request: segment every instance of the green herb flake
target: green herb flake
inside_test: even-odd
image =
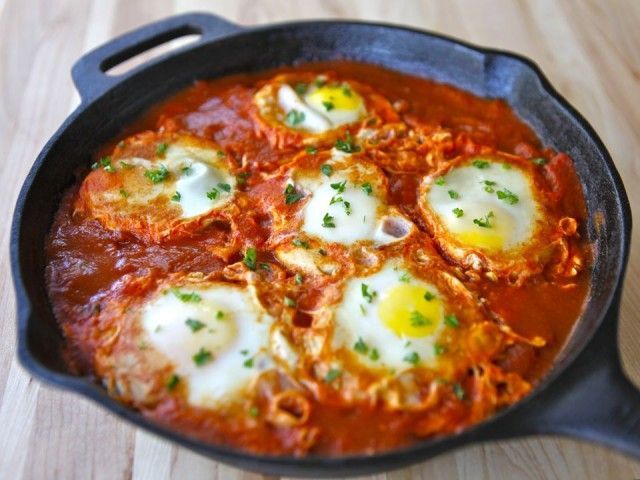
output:
[[[330,184],[331,188],[337,191],[338,194],[344,193],[346,188],[346,180],[342,182],[338,182]]]
[[[343,94],[348,97],[350,97],[352,96],[352,92],[349,86],[347,85],[343,85],[342,90]]]
[[[540,157],[536,157],[531,160],[534,164],[538,166],[542,166],[546,165],[547,161],[545,158]]]
[[[206,324],[196,319],[188,318],[185,322],[186,325],[190,328],[193,333],[197,332],[202,329],[206,326]]]
[[[125,190],[126,189],[121,188],[119,190],[120,195],[124,198],[128,198],[130,194]]]
[[[446,353],[446,348],[444,345],[436,343],[435,345],[434,343],[434,354],[437,356],[439,356],[445,353]]]
[[[177,288],[171,288],[170,290],[177,298],[183,302],[188,303],[197,303],[203,300],[201,296],[195,292],[184,292]]]
[[[426,291],[424,295],[424,299],[427,301],[432,301],[434,298],[435,300],[435,295],[431,292],[430,291]]]
[[[319,88],[323,87],[326,83],[326,80],[322,77],[319,76],[318,78],[317,76],[314,82],[315,86]]]
[[[271,272],[272,271],[271,267],[268,263],[264,262],[262,262],[258,265],[260,269]]]
[[[373,348],[370,353],[369,356],[370,360],[375,361],[376,361],[380,358],[379,351],[375,348]]]
[[[464,388],[458,383],[456,383],[452,385],[453,392],[456,397],[461,400],[463,400],[464,399],[466,394]]]
[[[335,228],[336,226],[334,221],[334,217],[326,213],[323,218],[322,226],[326,228]]]
[[[399,281],[404,283],[408,283],[411,281],[411,277],[409,273],[407,272],[403,272],[399,277]]]
[[[190,166],[185,166],[181,168],[181,173],[186,176],[190,176],[192,174],[193,170],[191,166],[189,165]]]
[[[433,322],[424,316],[421,312],[415,310],[410,313],[410,325],[413,327],[421,327],[425,326],[432,325]]]
[[[166,143],[159,143],[156,148],[156,152],[155,152],[157,156],[164,156],[168,148],[168,144]]]
[[[212,187],[206,194],[207,198],[211,200],[213,200],[217,199],[219,195],[219,191],[214,187]]]
[[[460,197],[459,193],[453,190],[448,190],[448,194],[451,199],[459,199]]]
[[[241,172],[236,175],[236,181],[238,185],[246,185],[247,181],[251,174],[250,172]]]
[[[145,174],[144,174],[153,184],[157,184],[162,182],[168,177],[169,171],[164,165],[160,165],[160,167],[152,170],[146,169]]]
[[[322,104],[327,112],[333,110],[335,107],[332,101],[322,101]]]
[[[362,282],[361,287],[361,292],[362,296],[366,299],[368,303],[372,303],[375,298],[376,298],[377,294],[377,292],[370,289],[368,285]]]
[[[345,134],[345,139],[337,139],[335,144],[335,148],[340,151],[351,154],[352,153],[356,153],[360,151],[360,147],[354,143],[351,134],[347,131],[346,136]]]
[[[216,153],[217,158],[222,159],[226,157],[226,153],[222,150],[218,150]]]
[[[342,375],[342,371],[337,369],[330,369],[325,376],[325,379],[324,379],[326,383],[331,383],[337,379]]]
[[[304,280],[302,274],[298,273],[296,273],[294,277],[295,284],[298,285],[302,285]]]
[[[176,374],[172,374],[169,378],[166,383],[166,386],[167,390],[172,391],[176,388],[180,381],[180,377]]]
[[[491,220],[495,217],[493,211],[491,211],[483,218],[479,218],[473,219],[473,223],[483,228],[492,228]]]
[[[287,296],[284,296],[284,305],[288,307],[295,308],[296,306],[296,301],[293,299]]]
[[[226,183],[218,183],[217,186],[222,190],[228,193],[231,191],[231,185]]]
[[[418,353],[414,351],[406,355],[403,359],[403,361],[404,361],[411,364],[415,366],[416,365],[420,362],[420,357]]]
[[[331,177],[333,173],[333,168],[332,166],[327,164],[323,164],[320,169],[323,174],[328,177]]]
[[[444,179],[445,178],[441,176],[436,178],[434,183],[439,186],[443,186],[446,185],[446,180]]]
[[[255,248],[251,247],[246,250],[243,260],[243,262],[250,270],[255,271],[256,267],[257,257],[257,252]]]
[[[476,159],[478,160],[474,160],[472,163],[473,166],[479,169],[485,169],[489,168],[490,164],[488,161],[482,160]]]
[[[304,83],[300,82],[298,82],[293,87],[297,94],[302,95],[303,95],[307,92],[308,88],[308,85]]]
[[[293,245],[297,247],[300,247],[305,249],[309,249],[310,247],[309,243],[306,241],[299,238],[295,238],[292,242]]]
[[[371,183],[368,182],[361,185],[362,190],[368,195],[371,195],[373,190],[372,187]]]
[[[257,406],[253,406],[249,408],[248,412],[249,416],[253,418],[257,418],[259,415],[259,410]]]
[[[243,363],[243,367],[248,368],[252,368],[254,365],[254,359],[252,358],[247,358]]]
[[[291,184],[288,184],[284,190],[285,202],[286,205],[290,205],[295,203],[304,197],[304,195],[296,191],[295,187]]]
[[[317,154],[318,150],[316,147],[312,146],[309,146],[305,148],[305,152],[308,154],[313,155]]]
[[[212,360],[213,356],[211,352],[207,350],[205,350],[203,346],[200,349],[192,358],[196,366],[202,366]]]
[[[464,211],[462,209],[455,207],[452,211],[457,218],[459,218],[463,216],[464,215]]]
[[[504,188],[505,189],[499,190],[496,193],[498,199],[503,200],[508,203],[508,204],[513,205],[519,202],[519,197],[508,189]]]
[[[510,170],[512,168],[511,164],[507,163],[503,163],[502,166],[503,169],[506,170]]]
[[[368,353],[369,349],[368,345],[365,343],[361,337],[359,337],[357,342],[354,344],[353,349],[357,352],[363,355],[365,355]]]
[[[458,328],[460,324],[458,319],[456,315],[454,314],[448,314],[450,315],[445,315],[444,320],[446,326],[453,328]]]
[[[217,320],[221,320],[223,319],[225,315],[223,311],[219,310],[216,314],[216,318]]]
[[[285,118],[285,122],[289,125],[294,126],[298,125],[303,122],[304,122],[305,118],[305,113],[294,109],[291,109],[287,114]]]
[[[180,202],[181,198],[181,196],[180,192],[176,191],[172,197],[171,198],[172,201],[176,202]]]
[[[318,253],[323,256],[327,256],[328,254],[325,249],[320,248],[319,250],[318,248]]]

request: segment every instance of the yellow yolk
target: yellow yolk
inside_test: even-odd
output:
[[[441,321],[443,314],[442,302],[430,292],[417,285],[406,285],[400,284],[386,291],[380,299],[378,314],[384,325],[400,337],[407,337],[418,338],[433,335]]]
[[[362,105],[362,98],[356,92],[346,85],[334,85],[332,86],[326,85],[318,88],[306,96],[307,103],[321,112],[335,108],[341,110],[358,110]],[[328,107],[330,105],[333,107]]]
[[[481,226],[475,223],[467,229],[455,232],[456,238],[466,245],[493,250],[499,250],[503,248],[510,231],[513,229],[513,220],[510,214],[506,212],[497,212],[491,211],[492,216],[485,216],[477,219],[486,226]]]

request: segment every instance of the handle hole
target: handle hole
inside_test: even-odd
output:
[[[105,59],[100,66],[101,71],[110,76],[117,76],[122,75],[150,60],[166,53],[197,41],[203,36],[200,30],[192,27],[187,27],[171,31],[150,39],[142,43],[121,51],[114,55]]]

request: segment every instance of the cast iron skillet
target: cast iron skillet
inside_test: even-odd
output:
[[[83,101],[42,149],[23,186],[14,213],[11,235],[11,261],[18,308],[18,357],[23,366],[37,378],[87,397],[129,422],[209,457],[245,469],[279,475],[314,476],[359,475],[394,469],[421,461],[448,450],[475,442],[538,434],[563,434],[599,442],[640,458],[640,395],[621,370],[616,339],[620,295],[628,254],[631,225],[630,208],[621,180],[605,147],[587,122],[555,91],[534,63],[520,56],[472,46],[443,36],[391,25],[331,21],[290,23],[247,29],[208,14],[196,13],[172,17],[130,32],[85,55],[74,65],[72,75]],[[587,233],[595,248],[591,291],[581,319],[551,372],[529,397],[477,426],[456,435],[420,441],[408,447],[379,454],[342,457],[312,456],[302,458],[254,455],[223,446],[206,444],[159,426],[107,396],[106,391],[91,379],[69,375],[61,356],[62,339],[45,290],[43,245],[63,191],[75,181],[73,173],[80,164],[88,165],[91,153],[155,103],[199,79],[270,68],[289,63],[344,58],[379,64],[392,69],[445,82],[480,96],[505,99],[548,145],[573,157],[586,195],[589,214]],[[109,76],[103,72],[131,57],[168,40],[194,33],[202,34],[200,40],[119,76]]]

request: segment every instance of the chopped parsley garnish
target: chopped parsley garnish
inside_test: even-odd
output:
[[[224,312],[219,310],[216,314],[216,319],[218,320],[222,320],[224,317]]]
[[[437,344],[434,344],[434,354],[437,356],[439,356],[445,353],[446,352],[446,348],[444,345],[435,343]]]
[[[370,360],[375,361],[377,361],[380,357],[378,350],[375,348],[373,348],[370,353],[369,356]]]
[[[474,160],[472,163],[473,166],[479,169],[485,169],[489,168],[490,165],[488,161],[482,160]]]
[[[149,169],[146,170],[144,175],[154,184],[162,183],[167,177],[169,173],[168,169],[164,165],[160,165],[158,169],[149,170]]]
[[[519,197],[508,189],[504,188],[503,190],[498,190],[496,193],[498,199],[503,200],[512,205],[513,205],[519,202]]]
[[[342,203],[345,209],[345,211],[347,215],[351,215],[352,211],[350,202],[346,201],[340,196],[336,195],[330,200],[330,205],[337,203]]]
[[[372,184],[368,182],[361,185],[362,189],[367,195],[371,195],[373,190],[371,185]]]
[[[111,157],[109,156],[104,156],[106,157],[102,157],[99,161],[92,164],[91,167],[92,170],[95,170],[101,167],[107,172],[110,173],[114,173],[116,169],[112,166],[111,161]]]
[[[432,301],[434,298],[435,300],[435,295],[431,292],[430,291],[426,291],[424,295],[424,299],[427,301]]]
[[[417,365],[420,361],[420,357],[418,353],[414,351],[406,355],[402,360],[413,365]]]
[[[327,254],[326,250],[325,250],[321,248],[319,250],[318,248],[318,253],[323,256],[327,256]]]
[[[361,337],[359,337],[357,342],[354,344],[353,349],[357,352],[363,355],[365,355],[368,353],[369,349],[368,345],[363,341]]]
[[[331,188],[337,191],[338,194],[344,193],[344,192],[346,188],[346,180],[342,182],[338,182],[330,184]]]
[[[333,173],[333,168],[332,166],[327,164],[323,164],[321,167],[321,171],[325,176],[330,177]]]
[[[263,270],[271,272],[270,271],[272,270],[270,265],[269,264],[265,262],[261,262],[258,266],[259,266],[259,268]]]
[[[185,322],[185,323],[191,330],[194,333],[200,330],[206,326],[206,324],[196,319],[188,318]]]
[[[243,363],[243,367],[248,368],[252,368],[254,364],[254,359],[252,358],[247,358]]]
[[[377,292],[370,289],[368,285],[362,282],[361,286],[361,290],[362,296],[369,302],[367,303],[372,303],[374,299],[377,295]]]
[[[231,185],[226,183],[218,183],[217,186],[222,190],[228,193],[229,192],[231,191]]]
[[[479,218],[473,219],[473,223],[483,228],[492,228],[491,219],[495,218],[494,217],[494,213],[491,211],[483,218]]]
[[[211,200],[214,200],[218,198],[219,192],[215,187],[212,187],[206,194],[207,198]]]
[[[248,177],[250,177],[251,173],[249,172],[241,172],[236,175],[236,181],[238,185],[245,185],[247,182]]]
[[[454,314],[448,314],[450,315],[445,315],[444,320],[445,324],[450,327],[453,328],[458,328],[459,326],[460,325],[456,315]]]
[[[413,327],[421,327],[425,326],[432,325],[432,321],[425,317],[421,312],[415,310],[410,313],[410,325]]]
[[[296,306],[296,301],[293,299],[287,296],[284,296],[284,302],[285,306],[293,308],[297,307]]]
[[[172,197],[171,196],[171,200],[176,202],[180,202],[181,198],[181,196],[180,192],[176,191]]]
[[[304,83],[300,82],[298,82],[293,87],[297,94],[302,95],[307,92],[308,88],[308,85]]]
[[[316,154],[318,151],[319,150],[315,147],[311,146],[305,148],[305,152],[312,155]]]
[[[260,412],[259,411],[258,407],[254,406],[253,406],[249,408],[248,413],[252,418],[256,418],[258,417]]]
[[[222,150],[218,150],[216,153],[216,156],[220,159],[221,159],[226,157],[226,153]]]
[[[182,174],[188,176],[193,172],[193,170],[191,166],[185,166],[181,168],[181,170]]]
[[[541,157],[536,157],[538,158],[533,158],[532,161],[535,165],[540,166],[542,166],[546,164],[547,162],[547,160]]]
[[[295,187],[291,184],[288,184],[284,191],[285,200],[285,204],[289,205],[297,202],[304,197],[304,195],[296,191]]]
[[[490,193],[494,193],[496,189],[492,188],[496,185],[496,182],[495,181],[485,180],[484,181],[480,182],[484,184],[484,188],[485,192]]]
[[[305,113],[294,109],[291,109],[287,114],[285,119],[286,123],[290,125],[295,126],[301,123],[305,120]]]
[[[306,241],[299,238],[295,238],[292,242],[293,245],[297,247],[301,247],[305,249],[309,249],[310,247],[309,243]]]
[[[319,88],[325,85],[326,84],[326,80],[322,77],[318,76],[320,77],[316,77],[314,84]]]
[[[462,217],[464,213],[465,212],[461,209],[456,207],[452,211],[455,215],[458,218]]]
[[[352,92],[349,86],[345,85],[342,87],[342,91],[345,96],[350,97],[352,96]]]
[[[209,351],[204,349],[204,347],[201,347],[199,351],[192,357],[194,362],[197,366],[202,366],[211,360],[213,357],[212,353]]]
[[[355,153],[360,151],[360,147],[354,143],[351,134],[347,131],[344,139],[337,139],[335,146],[336,149],[346,153]]]
[[[173,374],[169,377],[169,378],[166,384],[166,386],[167,390],[171,391],[175,389],[179,383],[180,379],[179,375]]]
[[[128,198],[130,194],[124,189],[122,188],[120,188],[119,192],[122,197],[124,198]]]
[[[197,303],[203,300],[201,296],[195,292],[184,292],[176,288],[172,288],[171,291],[177,298],[183,302],[188,303]]]
[[[329,101],[322,101],[322,104],[327,112],[332,110],[334,109],[334,105],[333,102]]]
[[[510,170],[512,168],[511,164],[507,163],[503,163],[502,166],[502,168],[506,170]]]
[[[330,369],[325,376],[325,382],[327,383],[331,383],[342,375],[342,371],[337,369]]]
[[[255,271],[256,267],[257,256],[257,252],[255,248],[251,247],[246,250],[243,260],[243,263],[251,270]]]
[[[326,228],[335,228],[336,226],[334,222],[334,217],[326,213],[323,218],[322,226]]]
[[[452,385],[452,387],[454,394],[457,398],[461,400],[465,398],[465,392],[463,386],[458,383],[456,383]]]
[[[119,163],[120,166],[125,169],[130,169],[134,166],[126,162],[121,160]]]
[[[459,193],[454,190],[448,190],[448,194],[451,199],[457,199],[460,197]]]
[[[400,275],[399,280],[401,282],[406,283],[410,282],[411,278],[410,274],[408,272],[404,272]]]
[[[160,156],[164,156],[168,148],[168,144],[166,143],[161,143],[157,145],[156,150],[156,155]]]
[[[439,186],[444,186],[446,183],[445,178],[441,176],[437,178],[436,177],[435,184]]]
[[[295,284],[298,285],[300,285],[304,282],[303,277],[300,273],[296,273],[294,277]]]

